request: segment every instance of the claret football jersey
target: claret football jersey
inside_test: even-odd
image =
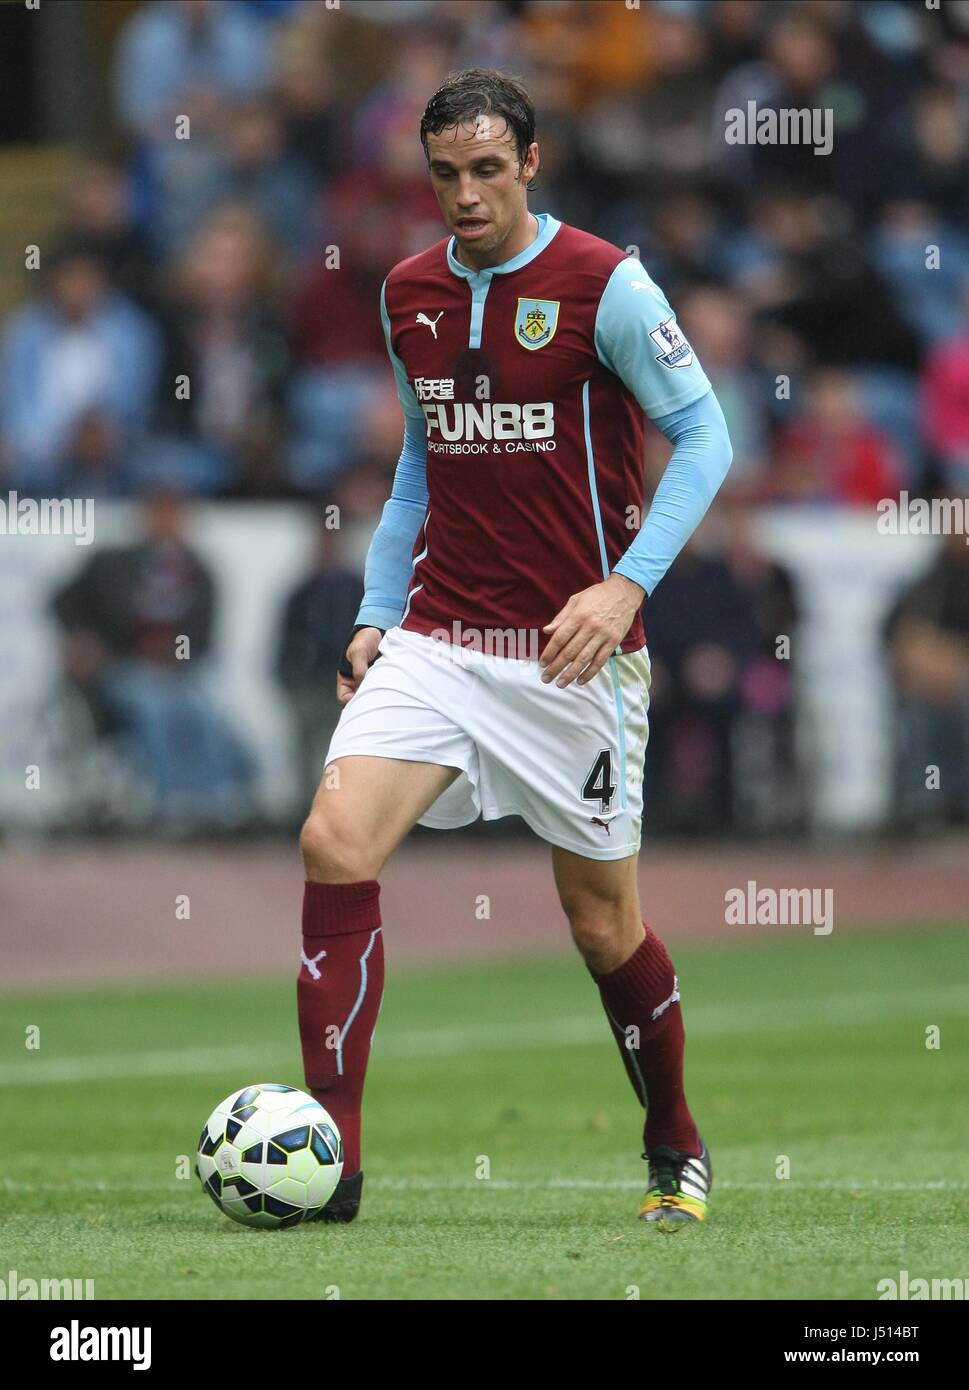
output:
[[[428,507],[416,545],[401,628],[425,634],[510,629],[541,632],[572,594],[603,580],[632,542],[642,521],[644,496],[643,412],[655,419],[686,406],[711,389],[662,292],[638,260],[605,241],[543,213],[536,239],[519,255],[500,265],[476,272],[459,263],[451,237],[393,267],[381,293],[384,330],[404,413],[422,421],[426,431]],[[628,652],[645,643],[639,615],[621,645]]]

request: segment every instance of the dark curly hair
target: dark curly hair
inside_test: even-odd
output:
[[[501,115],[514,139],[520,171],[535,136],[535,109],[521,80],[493,69],[473,68],[450,74],[428,102],[421,120],[420,139],[429,163],[427,136],[475,119],[478,115]]]

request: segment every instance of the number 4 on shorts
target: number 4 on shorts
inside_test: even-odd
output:
[[[599,802],[600,809],[604,812],[609,810],[617,789],[612,777],[612,755],[610,749],[604,749],[598,753],[584,784],[581,798]]]

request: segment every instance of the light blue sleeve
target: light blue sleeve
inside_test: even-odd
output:
[[[692,349],[678,327],[672,309],[659,286],[654,283],[638,259],[630,257],[622,261],[613,272],[601,296],[595,323],[594,338],[598,359],[625,383],[649,418],[655,420],[693,402],[710,390],[710,384]]]
[[[364,579],[365,594],[355,622],[388,630],[400,622],[413,566],[412,555],[415,541],[426,514],[428,504],[426,426],[425,418],[412,387],[408,384],[405,367],[392,349],[384,286],[381,292],[381,315],[387,349],[395,375],[399,400],[404,414],[404,438],[390,498],[385,504],[367,554]]]
[[[713,391],[709,389],[704,396],[685,407],[655,420],[656,425],[676,446],[658,485],[644,523],[630,546],[614,567],[615,571],[634,581],[650,595],[703,517],[725,477],[732,459],[732,449],[723,413]]]
[[[413,388],[408,381],[405,365],[393,349],[391,337],[391,326],[386,303],[386,279],[381,287],[380,306],[381,319],[386,347],[394,373],[399,400],[405,417],[410,416],[420,420],[424,425],[424,415]]]

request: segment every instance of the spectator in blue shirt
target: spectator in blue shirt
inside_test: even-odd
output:
[[[115,81],[117,107],[121,120],[131,131],[150,141],[174,139],[176,115],[200,116],[207,123],[221,103],[253,96],[265,88],[269,77],[269,38],[263,24],[242,7],[215,0],[167,0],[147,5],[133,15],[122,32],[117,51]]]
[[[73,458],[79,430],[89,434],[94,422],[104,443],[103,469],[120,468],[126,450],[144,431],[157,387],[161,334],[146,313],[110,286],[104,265],[84,242],[65,243],[49,262],[47,291],[13,314],[0,353],[0,427],[7,459],[7,486],[28,494],[53,495],[71,483],[69,461]]]

